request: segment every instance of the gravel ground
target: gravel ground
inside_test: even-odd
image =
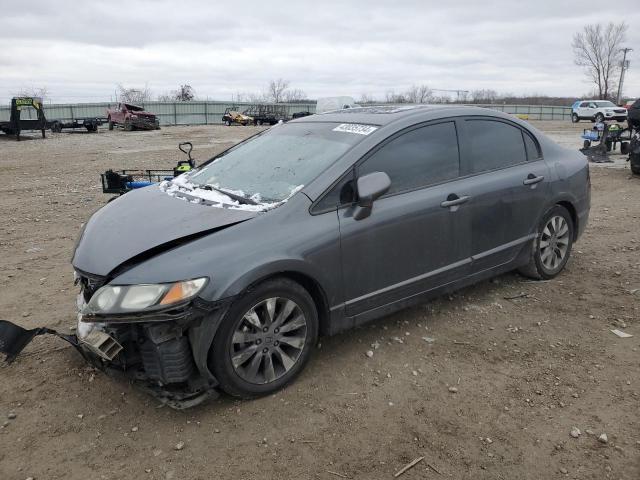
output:
[[[74,350],[55,338],[37,337],[13,365],[0,364],[0,479],[199,479],[222,478],[253,479],[388,479],[412,460],[425,457],[400,478],[509,479],[640,479],[640,178],[630,176],[628,165],[619,160],[608,168],[592,167],[593,201],[590,223],[564,273],[550,282],[533,282],[510,273],[336,337],[322,339],[306,371],[293,385],[277,394],[247,403],[224,397],[182,413],[158,405],[154,398],[88,367]],[[75,322],[75,293],[69,260],[80,225],[107,200],[99,186],[99,173],[108,168],[171,168],[182,155],[176,148],[179,141],[193,140],[195,157],[201,160],[259,130],[253,127],[169,127],[153,132],[60,133],[17,143],[0,134],[0,317],[31,327],[47,325],[67,331]],[[582,143],[578,134],[588,123],[539,122],[535,124],[561,143],[576,149]],[[609,331],[615,327],[634,335],[621,339]]]

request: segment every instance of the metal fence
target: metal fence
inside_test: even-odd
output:
[[[571,120],[572,107],[535,105],[518,105],[496,104],[488,104],[486,105],[475,105],[478,106],[488,108],[519,116],[526,119],[533,120]]]
[[[252,104],[244,102],[235,103],[215,101],[194,101],[192,102],[145,102],[141,106],[157,115],[161,125],[191,125],[218,124],[222,123],[221,118],[226,108],[237,107],[240,112]],[[520,116],[532,120],[569,120],[571,116],[571,107],[531,105],[514,105],[492,104],[490,105],[475,105],[482,107],[489,108]],[[45,113],[48,120],[59,120],[70,121],[78,118],[91,117],[105,117],[107,108],[114,103],[85,103],[83,104],[45,104]],[[289,116],[297,112],[308,111],[314,114],[316,103],[304,103],[283,104]],[[0,120],[8,120],[10,115],[10,107],[0,107]],[[27,109],[23,111],[24,118],[35,118],[34,111]]]
[[[161,125],[195,125],[222,124],[222,116],[227,108],[236,108],[240,111],[246,110],[251,103],[244,102],[195,101],[191,102],[145,102],[139,105],[147,110],[156,114]],[[78,118],[95,117],[106,117],[107,108],[116,104],[112,103],[55,104],[45,104],[45,115],[49,121],[56,120],[70,121]],[[286,112],[289,117],[294,113],[304,111],[315,112],[315,102],[311,103],[285,103]],[[10,115],[10,107],[0,107],[0,120],[8,120]],[[35,118],[35,110],[26,108],[21,114],[21,118]]]

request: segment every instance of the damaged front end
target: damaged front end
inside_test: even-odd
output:
[[[208,350],[219,320],[226,310],[226,302],[207,302],[193,295],[164,306],[159,299],[152,299],[153,305],[146,311],[124,311],[116,305],[107,305],[114,313],[99,313],[95,311],[96,299],[106,288],[117,289],[117,295],[123,302],[133,289],[124,287],[100,285],[100,280],[80,273],[77,278],[81,288],[77,332],[78,345],[85,357],[95,366],[110,374],[123,375],[167,405],[177,409],[189,408],[217,394],[215,388],[218,383],[207,367]],[[173,294],[174,284],[162,285],[163,293],[157,297],[164,298]]]

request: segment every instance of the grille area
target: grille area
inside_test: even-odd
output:
[[[96,291],[105,284],[107,280],[106,277],[88,274],[85,272],[76,271],[78,282],[80,285],[81,289],[85,302],[88,302]]]
[[[166,384],[183,382],[188,380],[194,372],[194,365],[188,340],[185,336],[167,341],[157,344],[150,340],[147,340],[140,345],[140,353],[145,372],[150,379],[157,380]]]

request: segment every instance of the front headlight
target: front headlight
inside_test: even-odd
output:
[[[82,311],[83,315],[100,314],[124,314],[168,306],[189,300],[199,293],[207,282],[207,278],[196,279],[166,284],[115,285],[107,285],[100,288],[92,297]]]

